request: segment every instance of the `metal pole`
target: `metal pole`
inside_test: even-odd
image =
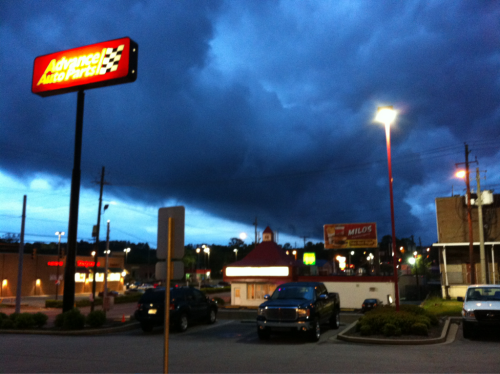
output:
[[[60,248],[61,236],[64,235],[64,232],[57,232],[58,237],[58,250],[56,276],[56,295],[55,299],[58,300],[58,294],[59,278],[59,271],[60,253],[61,253]]]
[[[20,314],[22,283],[23,262],[24,254],[24,233],[25,227],[26,209],[27,195],[24,195],[23,202],[22,222],[21,229],[21,233],[19,249],[18,272],[17,286],[16,293],[16,303],[15,312]]]
[[[482,212],[482,199],[480,185],[480,175],[479,168],[476,168],[477,193],[478,217],[479,232],[480,250],[480,257],[481,279],[481,284],[487,284],[486,269],[485,253],[484,240],[484,232]]]
[[[496,284],[495,264],[494,257],[494,243],[491,248],[492,256],[492,275],[493,279],[492,280],[492,284]]]
[[[81,159],[82,137],[83,125],[84,103],[85,95],[83,90],[78,91],[75,139],[74,160],[72,175],[69,220],[67,250],[67,258],[64,279],[63,306],[63,312],[69,311],[74,307],[75,295],[75,280],[77,233],[79,204],[80,186],[81,170],[80,172]]]
[[[395,295],[396,311],[399,311],[399,297],[398,280],[398,276],[396,256],[396,246],[395,223],[394,213],[393,190],[393,181],[392,174],[391,155],[390,132],[390,122],[385,123],[386,141],[388,161],[389,179],[390,196],[391,210],[392,238],[393,264],[394,281],[395,289]]]
[[[468,219],[469,241],[469,258],[471,270],[470,273],[470,284],[475,284],[475,267],[473,247],[473,231],[471,213],[471,201],[470,203],[471,196],[470,189],[469,170],[468,153],[469,153],[467,144],[465,144],[465,154],[466,162],[465,160],[466,168],[466,174],[465,178],[467,191],[467,209]]]
[[[448,293],[449,285],[447,269],[446,252],[446,248],[447,247],[443,246],[443,258],[444,264],[445,282],[445,298],[448,299],[450,298]]]
[[[106,246],[105,257],[105,265],[104,284],[103,303],[103,307],[105,314],[107,310],[108,308],[109,310],[109,303],[107,290],[108,286],[107,280],[108,276],[108,267],[109,245],[110,225],[110,221],[108,219],[107,224]]]
[[[104,180],[105,167],[103,165],[102,169],[100,186],[100,190],[98,210],[97,224],[96,235],[95,247],[94,268],[94,272],[92,286],[92,294],[91,311],[94,311],[95,303],[96,284],[97,272],[98,255],[99,245],[100,219],[101,215],[102,199]]]
[[[172,248],[174,241],[173,233],[174,221],[172,217],[169,217],[168,222],[168,246],[166,266],[166,278],[165,307],[165,311],[164,344],[164,374],[168,373],[168,367],[169,345],[169,335],[170,317],[169,313],[170,307],[170,289],[171,267],[171,254]]]

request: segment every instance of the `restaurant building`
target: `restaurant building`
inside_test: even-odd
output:
[[[65,258],[58,259],[58,255],[51,255],[23,254],[21,296],[56,295],[56,289],[58,295],[63,295],[64,285]],[[0,299],[16,297],[18,279],[19,253],[0,253]],[[94,274],[94,261],[92,256],[76,256],[75,294],[92,293],[92,285]],[[124,269],[124,258],[109,256],[108,261],[108,272],[107,277],[109,290],[124,291],[124,277],[126,273]],[[98,258],[96,277],[96,293],[104,291],[105,256]]]

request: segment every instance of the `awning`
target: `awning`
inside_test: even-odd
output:
[[[121,273],[126,269],[118,268],[108,268],[108,271],[111,273]]]
[[[437,247],[442,246],[440,247],[446,246],[444,247],[453,246],[468,246],[471,244],[468,242],[462,242],[464,243],[457,242],[454,242],[450,243],[433,243],[432,245],[433,247]],[[484,245],[500,245],[500,242],[498,241],[496,242],[484,242]],[[480,242],[473,242],[473,245],[480,245]]]
[[[76,267],[75,272],[76,273],[82,273],[89,274],[90,272],[88,268],[84,267]]]

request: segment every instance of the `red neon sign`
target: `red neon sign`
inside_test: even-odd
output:
[[[127,37],[118,39],[36,57],[34,63],[32,85],[32,92],[43,97],[94,88],[131,82],[135,81],[137,76],[138,44]]]
[[[62,267],[63,265],[63,261],[50,261],[48,262],[47,263],[48,266]]]
[[[77,266],[80,267],[94,267],[95,262],[93,261],[86,261],[81,260],[77,261]],[[97,262],[97,266],[99,267],[100,266],[100,262]]]

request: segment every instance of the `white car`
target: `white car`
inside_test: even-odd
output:
[[[459,301],[463,301],[462,319],[463,323],[463,334],[464,338],[471,338],[474,331],[477,327],[486,326],[500,326],[500,285],[473,285],[468,287],[465,298],[461,297],[456,298]]]

